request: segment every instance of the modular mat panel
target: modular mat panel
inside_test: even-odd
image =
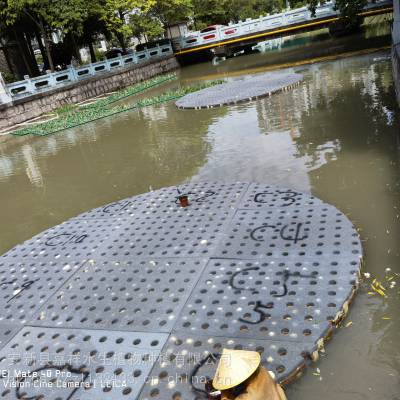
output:
[[[18,324],[13,324],[2,322],[1,321],[0,328],[0,349],[4,347],[7,342],[12,339],[19,330],[22,329],[22,326]]]
[[[251,183],[240,203],[238,208],[243,209],[269,209],[269,211],[273,212],[277,210],[283,210],[292,208],[292,206],[301,207],[312,207],[324,204],[321,200],[307,193],[301,192],[288,188],[277,188],[274,186],[263,184]]]
[[[292,88],[297,85],[303,78],[302,74],[283,72],[275,72],[271,73],[257,75],[217,85],[191,93],[176,101],[176,107],[183,109],[192,109],[209,108],[246,101],[254,99]]]
[[[356,231],[348,219],[334,207],[326,205],[310,207],[300,207],[292,204],[291,208],[269,210],[265,209],[251,210],[238,210],[226,231],[226,235],[220,244],[215,256],[223,258],[245,258],[243,259],[274,257],[291,258],[303,260],[309,257],[322,257],[330,259],[336,257],[345,258],[353,256],[358,260],[361,255],[361,245]]]
[[[300,262],[273,260],[263,262],[253,261],[225,260],[219,259],[210,261],[197,286],[188,300],[176,327],[178,333],[217,335],[222,333],[229,336],[255,338],[259,339],[270,338],[277,341],[309,343],[309,349],[311,353],[318,339],[327,335],[332,327],[331,321],[334,321],[344,303],[351,298],[358,279],[357,262],[353,260],[334,261],[324,264],[319,260]]]
[[[32,259],[21,257],[22,261],[18,261],[18,257],[6,256],[0,257],[0,305],[3,311],[0,315],[0,322],[12,323],[24,325],[30,318],[50,297],[54,293],[79,269],[82,264],[80,261],[63,261],[62,259],[50,261],[45,258],[39,258],[33,257]]]
[[[72,219],[37,235],[31,239],[17,246],[8,252],[7,255],[19,261],[24,260],[32,261],[32,259],[39,258],[53,261],[59,259],[63,261],[71,259],[83,261],[88,259],[98,253],[101,246],[109,240],[111,236],[121,228],[121,224],[117,221],[113,223],[107,220],[86,220]]]
[[[249,185],[246,183],[223,183],[207,182],[185,184],[174,187],[165,188],[119,201],[103,206],[82,214],[77,217],[79,219],[102,219],[135,218],[141,214],[152,216],[159,213],[172,213],[184,215],[189,211],[178,206],[179,204],[178,198],[180,194],[187,194],[191,205],[190,212],[207,211],[211,210],[215,213],[217,210],[234,208]]]
[[[0,397],[8,399],[122,399],[126,398],[186,400],[206,398],[203,390],[206,377],[212,377],[223,347],[260,351],[265,366],[274,373],[279,382],[288,383],[313,358],[344,315],[357,287],[362,251],[359,237],[351,222],[335,208],[306,193],[255,183],[190,183],[147,193],[97,208],[39,234],[0,257],[0,302],[3,308],[0,318],[0,365],[4,387]]]
[[[157,360],[168,335],[160,333],[124,332],[115,332],[97,330],[45,328],[24,327],[0,352],[0,364],[2,385],[0,396],[5,399],[114,399],[136,398],[153,365]]]
[[[287,343],[283,344],[277,341],[270,341],[218,336],[189,336],[177,334],[171,336],[164,348],[162,356],[151,372],[151,380],[143,389],[139,398],[143,400],[160,399],[164,400],[169,399],[173,400],[180,399],[208,399],[204,392],[205,381],[214,376],[215,370],[223,348],[252,350],[260,353],[262,357],[262,364],[275,375],[277,382],[286,381],[301,371],[305,366],[305,359],[302,354],[306,352],[302,343]]]
[[[53,325],[77,328],[81,327],[98,329],[103,328],[121,330],[133,330],[153,332],[170,332],[182,308],[205,265],[205,260],[163,259],[139,260],[122,262],[106,261],[96,263],[90,262],[86,265],[52,298],[45,305],[33,323],[46,326]]]

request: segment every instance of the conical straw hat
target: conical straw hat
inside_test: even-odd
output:
[[[237,350],[223,349],[223,350],[213,381],[213,385],[216,390],[227,390],[240,384],[250,377],[257,369],[261,362],[261,358],[258,352],[251,351]]]

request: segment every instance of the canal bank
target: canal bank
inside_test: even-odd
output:
[[[36,94],[16,99],[11,103],[0,105],[0,136],[15,130],[21,123],[30,125],[43,118],[52,120],[58,117],[52,112],[65,105],[81,103],[91,99],[107,95],[121,89],[165,72],[171,71],[179,68],[176,58],[172,56],[168,56],[163,59],[144,62],[132,68],[125,68],[94,76],[78,82],[68,84],[49,90],[40,91]],[[305,33],[278,39],[279,43],[277,47],[273,46],[265,52],[269,57],[263,57],[263,62],[260,67],[253,68],[249,73],[262,72],[268,65],[270,70],[334,59],[372,52],[388,47],[391,40],[389,29],[389,17],[385,16],[367,17],[360,32],[351,36],[339,37],[332,37],[326,29],[309,33]],[[219,64],[221,60],[216,59],[212,63]]]
[[[394,78],[396,86],[397,99],[400,105],[400,2],[395,0],[393,3],[394,7],[394,16],[392,34],[392,42],[393,40],[392,49],[392,58]]]
[[[0,104],[0,131],[5,128],[11,127],[53,111],[62,106],[68,104],[75,104],[107,93],[111,93],[137,83],[154,77],[158,75],[176,70],[179,66],[174,56],[170,56],[162,59],[145,62],[132,68],[126,68],[98,75],[50,90],[36,93],[30,96],[17,99],[10,103]]]

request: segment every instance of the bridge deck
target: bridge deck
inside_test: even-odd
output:
[[[235,45],[239,46],[247,43],[256,42],[266,38],[270,38],[288,35],[305,31],[310,31],[316,29],[320,29],[329,25],[334,22],[338,21],[340,17],[337,13],[331,10],[329,14],[321,17],[311,18],[308,11],[301,9],[303,14],[302,20],[282,25],[278,27],[269,27],[265,29],[259,29],[253,28],[259,25],[263,26],[270,25],[274,16],[257,20],[247,21],[243,23],[221,28],[214,34],[215,38],[206,38],[213,35],[200,34],[179,39],[175,44],[179,49],[175,52],[177,56],[226,45]],[[392,2],[384,0],[374,4],[372,4],[359,15],[363,17],[389,13],[393,12]],[[236,33],[225,39],[223,38],[226,33],[236,29]],[[246,25],[251,32],[245,33],[241,33],[244,29]],[[279,14],[288,21],[290,19],[286,14]],[[189,43],[194,41],[195,39],[199,44]],[[290,15],[296,15],[294,9]]]

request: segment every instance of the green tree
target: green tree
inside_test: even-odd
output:
[[[31,43],[31,37],[35,35],[33,23],[25,15],[19,16],[14,14],[12,9],[8,8],[7,3],[0,3],[0,33],[1,41],[5,46],[8,42],[12,45],[16,44],[18,51],[12,50],[6,53],[7,62],[11,70],[13,70],[16,75],[20,77],[27,74],[31,76],[35,76],[39,75],[39,71]]]
[[[194,20],[196,29],[201,29],[208,25],[215,24],[226,24],[230,22],[235,22],[249,18],[257,18],[262,15],[279,12],[286,7],[286,0],[193,0],[194,14]]]
[[[339,11],[342,18],[346,25],[353,25],[358,23],[359,19],[358,15],[367,4],[367,0],[336,0],[335,9]],[[313,15],[315,15],[315,10],[318,5],[319,1],[317,0],[308,0],[309,7]]]
[[[194,20],[195,28],[199,30],[209,25],[214,24],[224,24],[227,22],[225,4],[223,1],[217,0],[193,0],[193,6]]]
[[[82,26],[82,22],[87,15],[84,0],[9,0],[3,2],[3,6],[0,11],[2,17],[5,17],[7,25],[14,25],[18,20],[24,16],[28,17],[36,26],[39,30],[45,44],[45,48],[51,71],[54,71],[54,65],[51,53],[50,45],[51,41],[50,37],[52,32],[59,31],[66,33],[71,32],[76,32],[80,30]]]
[[[164,27],[173,23],[181,21],[186,20],[192,16],[193,12],[193,7],[192,0],[156,0],[150,11],[151,15],[160,20]]]
[[[129,21],[131,28],[132,35],[136,37],[140,41],[144,37],[146,41],[154,40],[162,36],[164,32],[164,29],[161,21],[155,18],[148,13],[144,14],[132,14]]]
[[[96,53],[93,44],[96,39],[100,34],[104,36],[109,40],[111,36],[106,24],[105,19],[105,4],[106,0],[88,0],[86,4],[87,10],[87,18],[83,21],[83,25],[82,34],[80,38],[80,43],[89,47],[91,58],[91,62],[97,62]]]
[[[226,15],[230,21],[236,22],[240,20],[244,20],[247,18],[258,18],[260,14],[265,14],[270,11],[268,11],[266,5],[268,4],[264,1],[256,0],[225,0]]]
[[[130,16],[135,13],[147,13],[154,5],[156,0],[106,0],[105,5],[103,18],[108,28],[116,37],[121,47],[125,52],[126,48],[126,39],[132,35],[132,26],[128,24]]]

